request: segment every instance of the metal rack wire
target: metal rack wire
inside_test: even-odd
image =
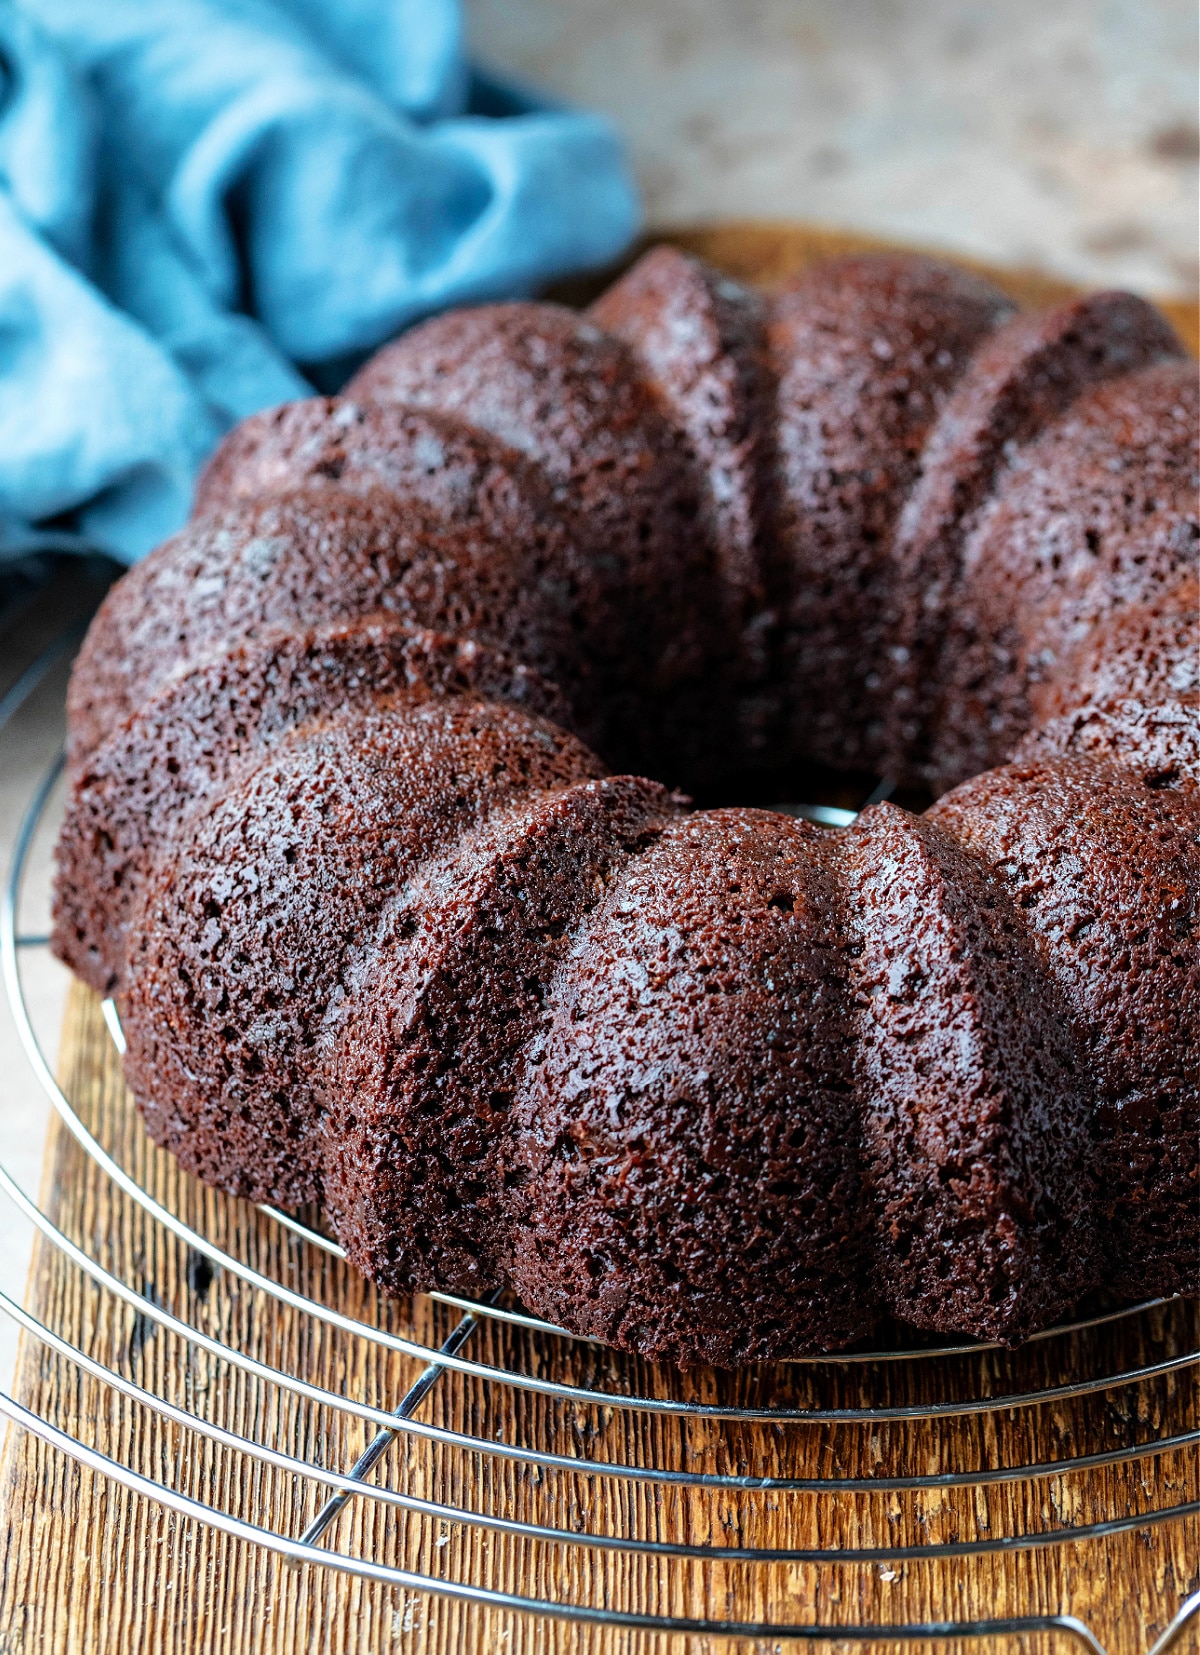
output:
[[[977,1382],[980,1362],[997,1348],[973,1344],[859,1352],[787,1365],[814,1381],[804,1403],[747,1402],[736,1392],[710,1399],[632,1388],[625,1369],[606,1367],[607,1380],[581,1378],[570,1357],[588,1345],[511,1305],[432,1294],[459,1319],[439,1343],[361,1319],[263,1272],[157,1198],[97,1135],[55,1079],[27,1006],[22,962],[49,939],[17,928],[31,850],[62,771],[61,755],[50,762],[25,812],[0,906],[0,961],[10,1008],[32,1069],[68,1133],[147,1224],[253,1292],[260,1304],[281,1306],[360,1347],[421,1363],[420,1374],[393,1408],[332,1390],[251,1354],[126,1280],[68,1235],[1,1164],[0,1186],[50,1246],[85,1278],[140,1317],[238,1373],[312,1407],[322,1421],[360,1420],[376,1430],[364,1453],[343,1474],[216,1422],[97,1359],[2,1293],[0,1308],[40,1345],[136,1407],[211,1444],[330,1492],[325,1504],[298,1537],[263,1525],[253,1510],[232,1513],[148,1476],[0,1392],[0,1414],[93,1471],[181,1515],[299,1563],[310,1563],[383,1584],[536,1615],[649,1632],[738,1636],[819,1643],[971,1639],[1056,1630],[1097,1655],[1106,1655],[1093,1631],[1069,1614],[896,1624],[791,1624],[635,1612],[595,1601],[558,1601],[390,1563],[321,1543],[349,1501],[364,1498],[422,1525],[457,1524],[558,1548],[582,1548],[674,1563],[801,1564],[833,1569],[850,1564],[891,1565],[1003,1554],[1099,1538],[1195,1515],[1200,1501],[1160,1506],[1104,1522],[909,1545],[791,1548],[709,1544],[635,1529],[611,1532],[472,1506],[466,1498],[436,1498],[366,1479],[395,1442],[507,1462],[524,1475],[555,1472],[648,1489],[747,1498],[794,1494],[835,1503],[863,1493],[921,1496],[1000,1483],[1027,1485],[1135,1463],[1200,1445],[1200,1429],[1173,1430],[1115,1448],[1002,1465],[873,1474],[779,1475],[753,1463],[718,1471],[659,1460],[644,1464],[564,1451],[550,1440],[458,1429],[418,1416],[427,1397],[452,1375],[491,1394],[524,1395],[552,1409],[619,1410],[678,1428],[862,1431],[1013,1410],[1042,1410],[1106,1393],[1129,1392],[1200,1364],[1200,1351],[1189,1347],[1115,1373],[1099,1365],[1065,1382],[996,1391]],[[962,1365],[963,1383],[950,1394],[919,1403],[823,1401],[822,1376],[853,1375],[859,1382],[929,1358]],[[337,1243],[294,1215],[263,1207],[264,1220],[319,1258],[339,1260]],[[1164,1304],[1154,1301],[1080,1319],[1039,1336],[1042,1341],[1084,1339],[1100,1325],[1143,1318]],[[0,701],[0,729],[34,690],[68,643],[63,640],[38,660]],[[1165,1655],[1200,1611],[1200,1592],[1183,1603],[1151,1655]],[[567,1353],[567,1379],[519,1354],[530,1339]],[[503,1333],[502,1361],[469,1354],[472,1338],[488,1326]],[[106,1002],[105,1019],[118,1049],[123,1043],[117,1008]]]

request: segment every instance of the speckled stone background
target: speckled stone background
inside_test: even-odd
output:
[[[467,0],[472,47],[487,65],[609,113],[629,136],[651,225],[735,217],[801,218],[956,250],[995,262],[1043,266],[1071,280],[1127,286],[1155,294],[1190,294],[1196,287],[1197,213],[1196,8],[1192,0],[808,0]]]
[[[991,5],[947,0],[467,0],[473,52],[495,70],[611,114],[628,136],[652,227],[735,218],[801,219],[957,251],[1002,264],[1037,266],[1081,282],[1124,285],[1152,295],[1187,296],[1196,290],[1197,219],[1196,10],[1193,0],[997,0]],[[0,1150],[27,1187],[36,1190],[46,1109],[0,1008]],[[0,756],[0,861],[6,868],[19,808],[56,730],[63,687],[60,672],[5,736]],[[0,635],[0,693],[70,609],[88,597],[78,581]],[[20,1295],[27,1266],[30,1227],[0,1198],[0,1286]],[[53,1038],[65,990],[66,973],[44,957],[34,960],[30,987],[39,1025]],[[0,1320],[0,1383],[7,1384],[16,1344],[12,1326]],[[29,911],[28,928],[44,926],[45,915]]]

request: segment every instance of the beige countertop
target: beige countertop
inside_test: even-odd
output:
[[[1190,295],[1196,289],[1197,25],[1194,0],[840,0],[467,0],[472,48],[486,64],[611,115],[628,135],[652,225],[753,217],[799,219],[957,251],[993,263],[1040,266],[1078,283],[1127,286],[1154,295]]]

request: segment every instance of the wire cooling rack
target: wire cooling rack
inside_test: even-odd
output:
[[[1200,1502],[1143,1503],[1132,1513],[1084,1524],[1043,1522],[905,1544],[862,1544],[853,1522],[842,1524],[847,1542],[804,1546],[753,1545],[757,1507],[802,1499],[822,1530],[838,1533],[842,1510],[855,1496],[916,1502],[917,1532],[928,1532],[921,1506],[1006,1484],[1018,1493],[1063,1488],[1085,1473],[1126,1471],[1200,1444],[1188,1407],[1143,1405],[1157,1386],[1200,1362],[1186,1307],[1165,1301],[1105,1310],[1043,1334],[1016,1356],[979,1344],[901,1346],[779,1365],[732,1379],[689,1379],[625,1361],[505,1303],[432,1294],[407,1322],[394,1304],[356,1314],[335,1305],[328,1272],[342,1270],[339,1247],[301,1216],[263,1207],[256,1221],[308,1261],[297,1287],[262,1269],[225,1232],[196,1221],[210,1206],[165,1201],[150,1188],[144,1161],[103,1140],[103,1130],[57,1082],[27,1005],[23,965],[48,937],[18,929],[34,837],[49,830],[48,811],[62,772],[61,754],[48,765],[22,820],[0,908],[0,955],[9,1006],[36,1078],[74,1141],[162,1244],[186,1250],[188,1281],[218,1273],[251,1295],[259,1316],[290,1314],[359,1358],[345,1373],[364,1372],[369,1358],[409,1364],[400,1401],[333,1388],[249,1352],[233,1324],[215,1333],[195,1311],[195,1296],[166,1300],[62,1228],[1,1164],[0,1185],[59,1260],[135,1316],[135,1327],[170,1333],[176,1348],[205,1354],[229,1383],[251,1382],[310,1410],[314,1439],[341,1451],[346,1425],[361,1421],[371,1434],[365,1451],[342,1469],[213,1418],[135,1377],[136,1364],[102,1360],[1,1293],[0,1306],[33,1343],[155,1420],[294,1481],[318,1511],[291,1533],[263,1520],[248,1476],[239,1509],[181,1488],[102,1451],[77,1433],[0,1392],[0,1411],[15,1425],[109,1480],[197,1523],[265,1549],[292,1564],[311,1564],[398,1588],[534,1615],[643,1632],[815,1643],[964,1640],[1056,1632],[1096,1655],[1106,1655],[1098,1636],[1069,1613],[848,1624],[654,1612],[604,1602],[603,1590],[560,1599],[437,1569],[442,1537],[420,1552],[421,1536],[464,1527],[501,1539],[533,1543],[555,1558],[578,1552],[631,1555],[668,1584],[653,1597],[671,1602],[670,1571],[716,1565],[762,1570],[798,1564],[826,1571],[870,1565],[895,1579],[896,1569],[1094,1542],[1129,1530],[1150,1530],[1200,1511]],[[978,1418],[985,1446],[993,1421],[1018,1414],[1032,1422],[1123,1399],[1124,1418],[1158,1426],[1116,1446],[1097,1447],[1082,1426],[1051,1439],[1056,1450],[1020,1460],[917,1471],[911,1432],[936,1433],[947,1422]],[[403,1567],[385,1557],[387,1549],[341,1550],[334,1543],[342,1510],[353,1501],[372,1501],[391,1521],[414,1527],[423,1566]],[[1157,1358],[1113,1370],[1095,1330],[1160,1329]],[[606,1531],[588,1521],[588,1501],[566,1508],[528,1496],[558,1474],[604,1492]],[[43,654],[0,701],[1,728],[73,642],[67,637]],[[453,1383],[470,1390],[476,1405],[467,1428],[429,1418],[426,1402]],[[1151,1655],[1165,1655],[1200,1614],[1200,1592],[1184,1601]],[[471,1467],[508,1468],[508,1500],[481,1501]],[[649,1446],[637,1455],[605,1457],[616,1417]],[[925,1400],[896,1402],[887,1379],[901,1373],[930,1379]],[[1070,1361],[1041,1369],[1029,1356],[1069,1348]],[[795,809],[835,825],[854,813],[816,807]],[[124,1044],[117,1008],[103,1007],[112,1042]],[[1031,1503],[1052,1515],[1070,1504],[1061,1498]],[[705,1525],[687,1502],[715,1501]],[[817,1439],[831,1446],[823,1461],[806,1448]]]

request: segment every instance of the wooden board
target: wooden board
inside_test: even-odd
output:
[[[0,1463],[0,1655],[122,1655],[412,1651],[678,1655],[777,1645],[598,1631],[356,1582],[312,1566],[293,1570],[266,1552],[175,1517],[95,1476],[20,1432],[9,1431]],[[675,1615],[844,1625],[1072,1613],[1090,1625],[1112,1655],[1140,1655],[1200,1580],[1200,1524],[1190,1517],[1098,1539],[967,1560],[834,1564],[652,1560],[416,1518],[362,1499],[343,1516],[333,1538],[340,1550],[535,1596]],[[1197,1456],[1183,1451],[1081,1474],[921,1494],[696,1491],[555,1471],[410,1439],[395,1448],[375,1475],[418,1496],[558,1527],[706,1545],[804,1548],[912,1546],[1029,1533],[1151,1512],[1198,1498]],[[622,1464],[783,1477],[882,1475],[1023,1464],[1115,1449],[1197,1427],[1195,1370],[1053,1406],[920,1424],[794,1428],[679,1423],[619,1408],[564,1407],[513,1388],[447,1375],[416,1416],[482,1438]],[[1020,1353],[860,1371],[787,1367],[732,1376],[670,1374],[588,1347],[485,1325],[466,1349],[481,1360],[572,1382],[664,1395],[807,1406],[904,1404],[968,1394],[1006,1394],[1157,1361],[1196,1345],[1196,1309],[1180,1306]],[[204,1265],[120,1194],[57,1123],[49,1136],[42,1204],[62,1230],[123,1279],[221,1341],[338,1393],[393,1408],[421,1365],[337,1333]],[[160,1200],[239,1259],[347,1313],[437,1345],[454,1324],[455,1312],[426,1300],[382,1305],[361,1279],[244,1206],[201,1188],[148,1142],[130,1105],[95,997],[73,988],[60,1054],[63,1086],[99,1139]],[[51,1246],[38,1244],[27,1302],[45,1323],[113,1369],[200,1415],[325,1467],[347,1469],[364,1444],[364,1424],[249,1377],[148,1322],[91,1284]],[[164,1422],[26,1340],[17,1395],[43,1416],[151,1477],[284,1534],[299,1535],[323,1499],[320,1484],[269,1469]],[[750,225],[682,232],[676,239],[742,277],[775,282],[818,257],[866,245],[860,238],[791,226]],[[1070,290],[1042,277],[991,271],[1025,303],[1049,302]],[[1060,1632],[1026,1638],[1019,1647],[1049,1652],[1073,1647]],[[1016,1640],[999,1638],[988,1649],[1016,1651]]]
[[[730,1641],[604,1634],[351,1581],[314,1567],[293,1570],[263,1551],[178,1519],[13,1430],[0,1471],[0,1648],[5,1654],[148,1655],[152,1651],[293,1655],[297,1651],[648,1651],[717,1650]],[[356,1501],[335,1532],[338,1547],[411,1567],[535,1594],[661,1612],[755,1620],[880,1622],[1072,1612],[1092,1626],[1110,1651],[1141,1652],[1198,1582],[1200,1525],[1192,1518],[1141,1528],[1113,1538],[966,1561],[858,1565],[667,1563],[489,1534]],[[1120,1467],[1010,1485],[900,1496],[682,1492],[554,1472],[410,1440],[385,1461],[386,1479],[419,1495],[558,1526],[714,1544],[787,1548],[918,1545],[1088,1523],[1197,1499],[1196,1455],[1179,1451]],[[1105,1450],[1196,1427],[1198,1408],[1191,1372],[1089,1399],[932,1425],[785,1429],[656,1420],[620,1408],[580,1409],[454,1375],[441,1380],[418,1416],[480,1436],[613,1461],[698,1470],[801,1476],[941,1470],[1036,1461]],[[394,1408],[420,1366],[286,1310],[221,1271],[214,1277],[117,1190],[61,1127],[51,1130],[42,1202],[65,1232],[123,1279],[221,1340],[338,1392]],[[1195,1311],[1181,1306],[1017,1354],[867,1371],[778,1368],[739,1376],[679,1376],[585,1347],[486,1326],[467,1348],[484,1361],[617,1390],[801,1405],[913,1402],[970,1391],[1012,1392],[1162,1359],[1196,1339]],[[130,1104],[95,997],[73,988],[60,1059],[63,1085],[94,1132],[151,1192],[195,1227],[270,1276],[349,1312],[437,1344],[456,1314],[427,1300],[382,1306],[361,1280],[243,1205],[201,1188],[149,1143]],[[88,1282],[55,1249],[38,1246],[29,1303],[44,1322],[120,1373],[202,1415],[327,1467],[348,1468],[364,1444],[364,1424],[297,1400],[154,1327]],[[321,1486],[264,1468],[157,1419],[28,1340],[18,1395],[45,1417],[158,1480],[294,1537],[316,1513]],[[1033,1642],[1046,1650],[1069,1646],[1058,1633]]]

